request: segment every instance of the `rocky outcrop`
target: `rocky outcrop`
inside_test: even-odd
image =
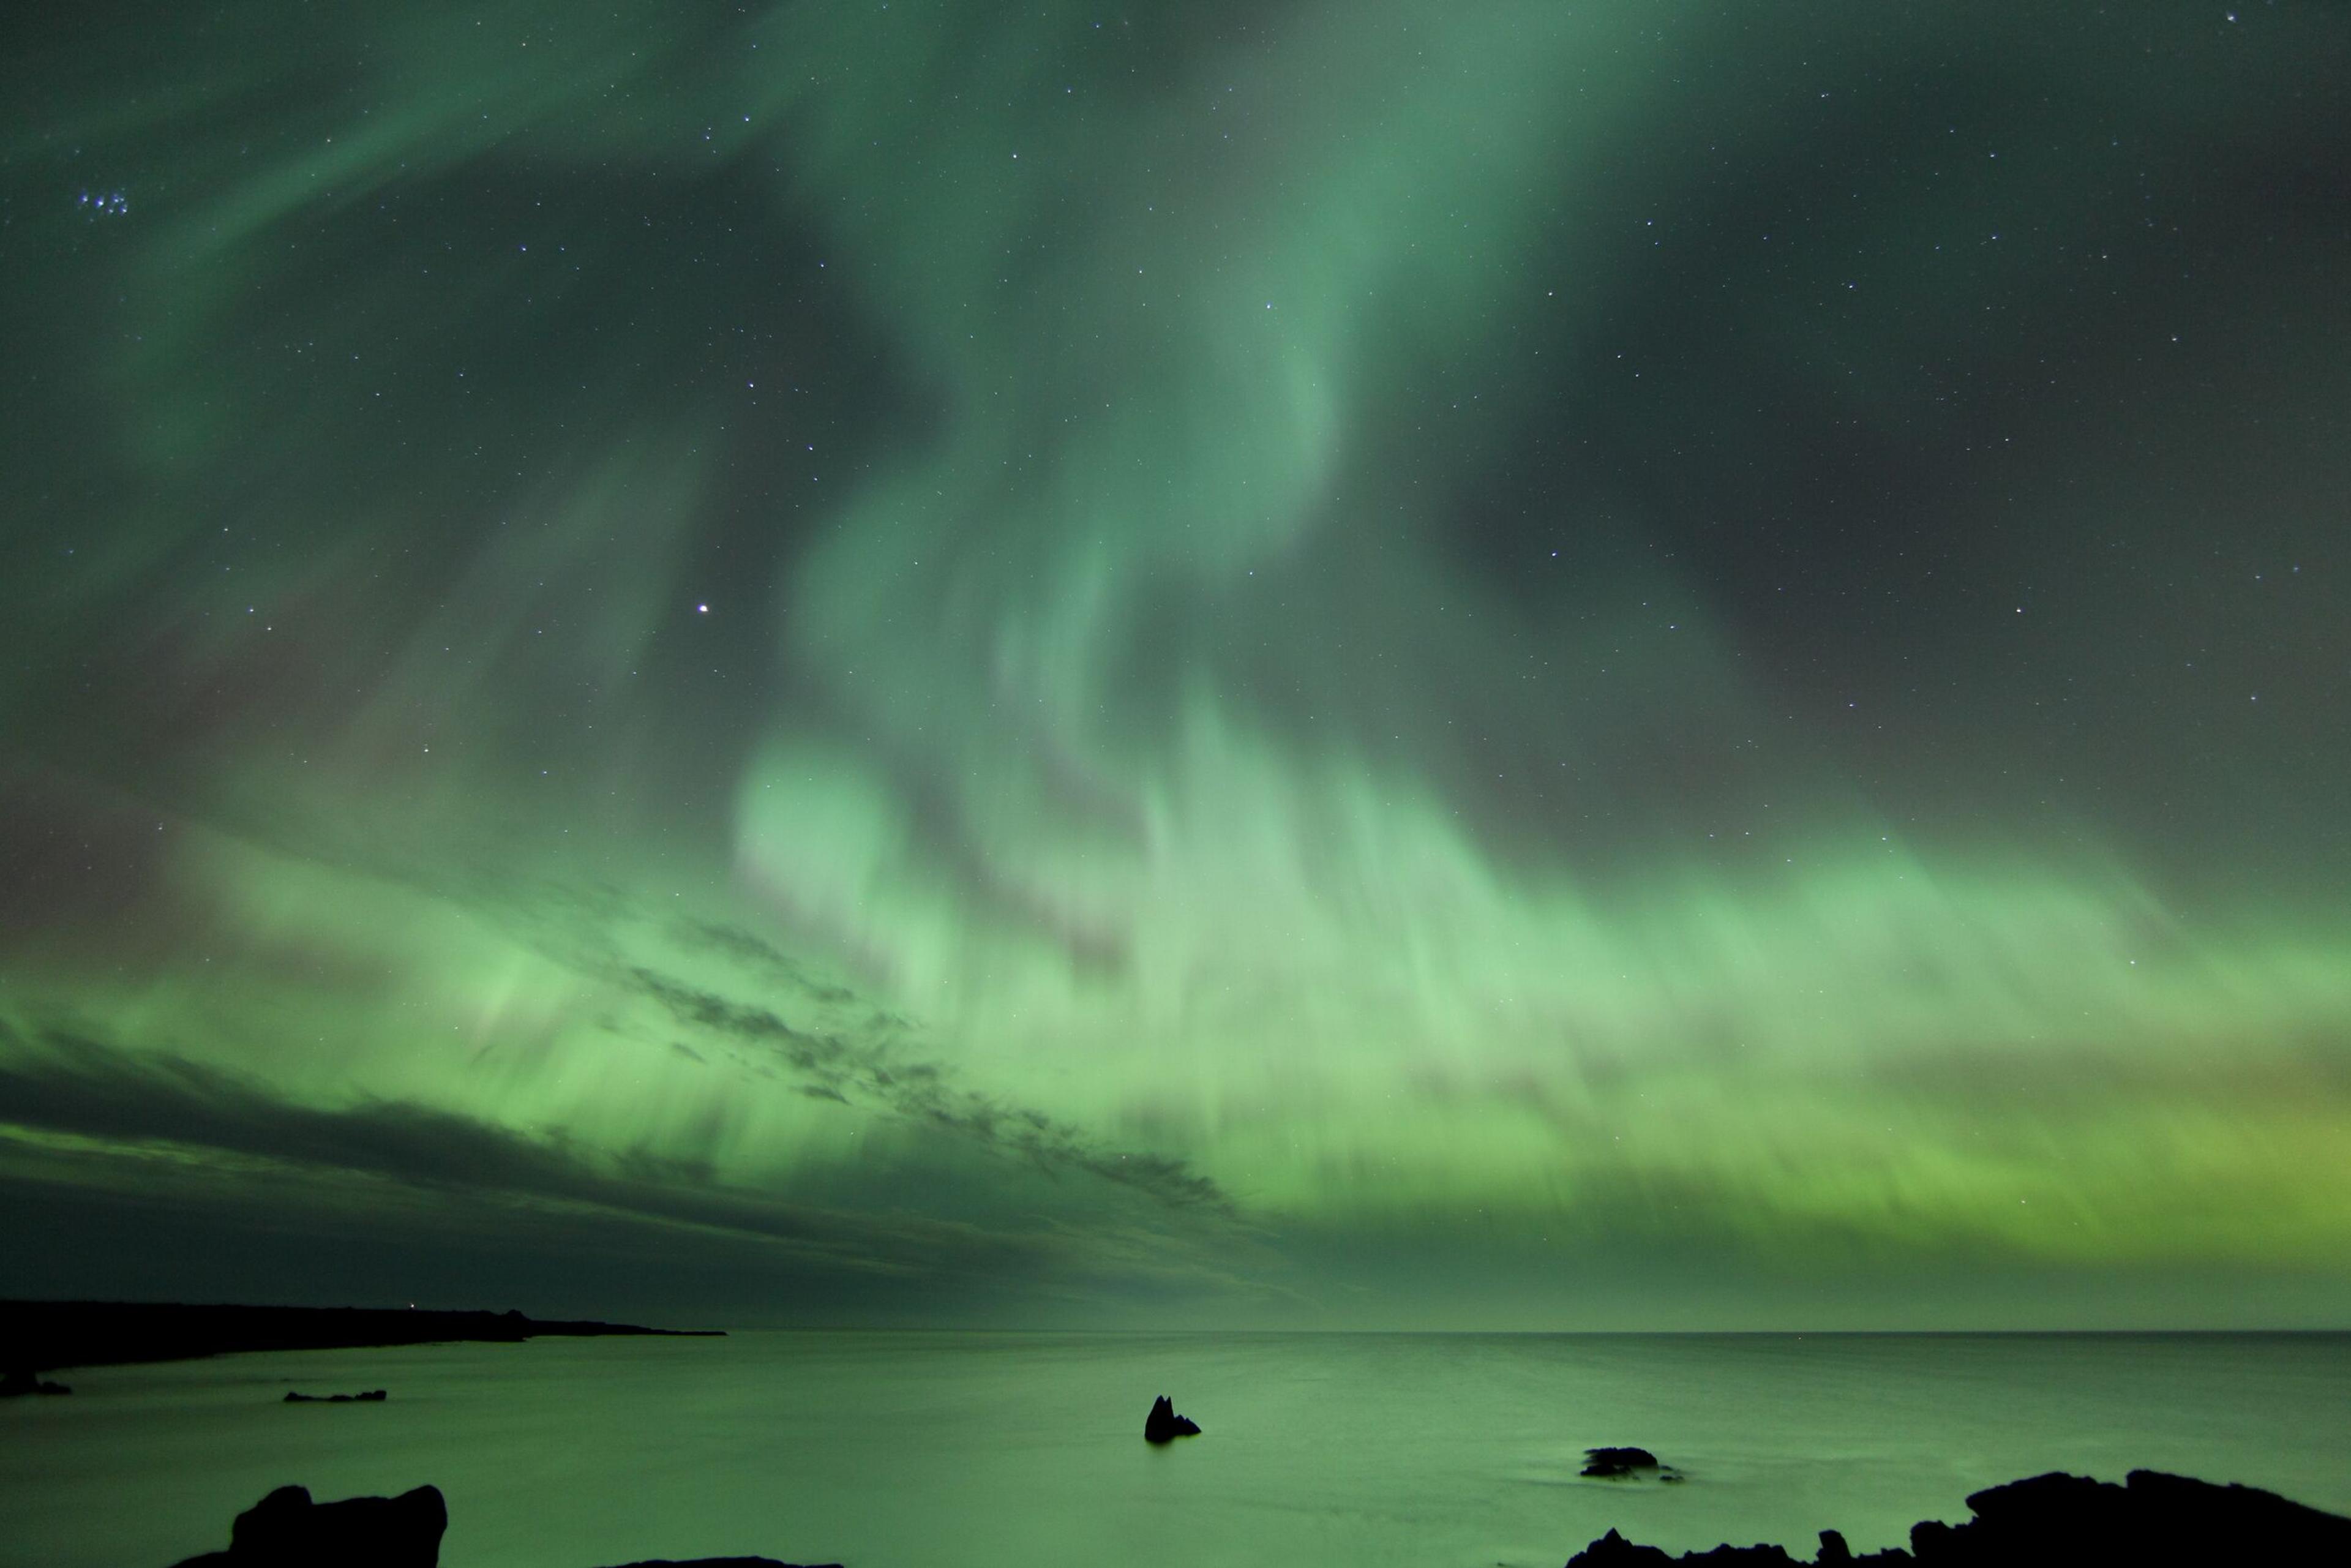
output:
[[[2112,1561],[2226,1563],[2351,1561],[2351,1519],[2308,1508],[2270,1492],[2240,1485],[2220,1486],[2189,1478],[2138,1469],[2120,1486],[2056,1472],[1992,1489],[1967,1499],[1973,1519],[1954,1527],[1930,1521],[1912,1528],[1912,1553],[1925,1564],[2014,1562],[2026,1551]]]
[[[72,1393],[68,1385],[39,1379],[30,1369],[16,1369],[0,1376],[0,1398],[38,1395],[61,1396]]]
[[[1147,1441],[1155,1444],[1165,1444],[1179,1437],[1199,1435],[1201,1428],[1190,1419],[1175,1412],[1169,1398],[1164,1395],[1157,1397],[1147,1416],[1144,1434]]]
[[[1662,1481],[1677,1482],[1683,1479],[1681,1473],[1671,1467],[1663,1465],[1652,1452],[1637,1447],[1602,1447],[1585,1449],[1586,1464],[1580,1473],[1584,1478],[1620,1479],[1652,1475]]]
[[[392,1498],[362,1497],[325,1503],[315,1503],[305,1487],[281,1486],[235,1519],[229,1550],[186,1560],[178,1568],[437,1568],[440,1543],[448,1523],[444,1495],[429,1484]]]
[[[1917,1564],[1921,1568],[2029,1568],[2041,1563],[2178,1563],[2192,1568],[2351,1561],[2351,1521],[2241,1485],[2223,1485],[2139,1469],[2119,1485],[2057,1472],[2013,1482],[1969,1496],[1972,1518],[1956,1526],[1928,1520],[1911,1528],[1909,1552],[1895,1549],[1855,1557],[1838,1531],[1822,1531],[1819,1564]],[[1570,1560],[1569,1568],[1653,1568],[1674,1562],[1768,1568],[1802,1562],[1779,1545],[1729,1546],[1674,1557],[1657,1548],[1632,1543],[1613,1530]]]
[[[1792,1568],[1804,1560],[1792,1558],[1778,1545],[1760,1545],[1744,1548],[1722,1545],[1703,1553],[1693,1552],[1676,1557],[1656,1547],[1630,1542],[1613,1528],[1606,1534],[1570,1560],[1569,1568],[1657,1568],[1678,1563],[1736,1565],[1740,1568]]]
[[[342,1403],[383,1402],[389,1397],[386,1390],[377,1389],[356,1394],[336,1394],[323,1396],[290,1391],[284,1396],[284,1403]]]

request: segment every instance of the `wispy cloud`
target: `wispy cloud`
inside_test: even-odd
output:
[[[874,1106],[1033,1164],[1049,1174],[1071,1170],[1127,1186],[1172,1207],[1232,1217],[1237,1207],[1218,1185],[1174,1157],[1117,1148],[1044,1113],[957,1086],[951,1068],[937,1062],[905,1059],[883,1046],[802,1030],[764,1008],[741,1004],[639,967],[629,971],[635,985],[681,1022],[766,1051],[803,1080],[803,1091],[815,1096]]]
[[[45,1031],[37,1039],[0,1024],[0,1124],[130,1152],[162,1145],[242,1163],[360,1175],[465,1202],[488,1197],[589,1210],[670,1228],[780,1246],[804,1263],[841,1271],[906,1275],[1021,1278],[1096,1267],[1082,1238],[884,1211],[846,1209],[799,1202],[719,1180],[706,1167],[647,1153],[600,1151],[559,1135],[535,1137],[431,1107],[398,1101],[366,1101],[340,1109],[298,1104],[252,1081],[174,1056],[128,1052],[70,1032]]]

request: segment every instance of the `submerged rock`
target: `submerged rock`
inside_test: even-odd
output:
[[[437,1489],[427,1484],[393,1498],[362,1497],[316,1504],[305,1487],[281,1486],[235,1519],[229,1550],[186,1560],[177,1568],[437,1568],[439,1546],[448,1522],[444,1500]]]
[[[379,1389],[355,1394],[337,1394],[322,1396],[290,1391],[285,1396],[285,1403],[332,1403],[384,1402],[389,1396],[385,1390]]]
[[[796,1565],[764,1557],[728,1557],[675,1561],[668,1560],[651,1560],[618,1566],[618,1568],[843,1568],[840,1563],[804,1565]]]
[[[64,1396],[71,1393],[70,1386],[40,1379],[30,1369],[19,1369],[0,1375],[0,1397],[29,1396]]]
[[[2222,1566],[2351,1561],[2351,1519],[2312,1509],[2263,1490],[2137,1469],[2121,1486],[2057,1472],[1973,1493],[1966,1501],[1974,1517],[1956,1526],[1928,1520],[1912,1527],[1908,1552],[1896,1548],[1855,1558],[1839,1532],[1823,1530],[1818,1564],[1918,1564],[1925,1568],[2013,1568],[2040,1563],[2168,1563]],[[1676,1562],[1762,1567],[1800,1562],[1778,1545],[1724,1546],[1675,1557],[1657,1548],[1632,1543],[1613,1530],[1570,1560],[1569,1568],[1653,1568]]]
[[[1587,1463],[1580,1473],[1586,1478],[1614,1478],[1632,1475],[1637,1471],[1660,1469],[1660,1462],[1652,1452],[1637,1447],[1599,1447],[1585,1449]]]
[[[1175,1412],[1170,1398],[1164,1395],[1157,1397],[1146,1419],[1144,1434],[1147,1442],[1157,1444],[1165,1443],[1178,1437],[1199,1435],[1202,1429],[1192,1420]]]

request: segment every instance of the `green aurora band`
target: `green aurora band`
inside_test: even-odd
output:
[[[2351,19],[2320,5],[2038,27],[2020,8],[1491,4],[1103,6],[793,4],[699,7],[418,5],[360,19],[273,5],[153,24],[107,7],[10,47],[6,258],[16,290],[1,641],[0,1175],[21,1214],[129,1206],[250,1231],[398,1234],[705,1269],[692,1300],[756,1318],[1476,1324],[2339,1323],[2351,1297],[2351,861],[2339,828],[2344,666],[2345,312],[2292,268],[2346,255],[2340,226],[2198,319],[2208,341],[2271,309],[2305,346],[2141,373],[2021,335],[2084,314],[2083,256],[2133,242],[2162,148],[2296,146],[2343,99]],[[1821,433],[1998,455],[1946,528],[2005,553],[1984,580],[2055,581],[2121,518],[2155,566],[2063,623],[2056,587],[1886,615],[1886,670],[1822,636],[1903,737],[1880,743],[1773,660],[1728,571],[1676,546],[1672,485],[1633,486],[1600,443],[1678,417],[1641,383],[1706,372],[1625,353],[1633,300],[1695,285]],[[2207,385],[2142,417],[2176,435],[2219,398],[2254,411],[2209,439],[2212,490],[2014,419],[1989,434],[1921,365],[2034,354],[2103,384]],[[1813,207],[1734,253],[1725,192],[1798,180],[1790,120],[1858,83],[1885,142],[1804,182]],[[2141,691],[2107,727],[2089,690],[2144,625],[2223,666],[2227,716]],[[1699,421],[1758,400],[1729,383],[1686,392],[1690,463],[1771,477],[1787,451],[1707,449]],[[2299,596],[2198,621],[2189,605],[2266,564]],[[2177,206],[2231,178],[2220,153],[2162,175]],[[151,1282],[107,1260],[12,1291]],[[2141,183],[2084,165],[2124,127]],[[2047,729],[2066,667],[2084,672],[2062,747]]]

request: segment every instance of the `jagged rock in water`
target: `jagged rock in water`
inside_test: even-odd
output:
[[[289,1485],[272,1491],[256,1506],[235,1516],[229,1550],[186,1560],[177,1568],[437,1568],[439,1546],[448,1522],[445,1503],[438,1489],[427,1484],[393,1498],[361,1497],[324,1503],[314,1502],[306,1488]]]
[[[1178,1437],[1198,1435],[1201,1429],[1194,1421],[1175,1412],[1170,1398],[1165,1395],[1158,1396],[1146,1418],[1144,1436],[1148,1443],[1164,1444]]]

